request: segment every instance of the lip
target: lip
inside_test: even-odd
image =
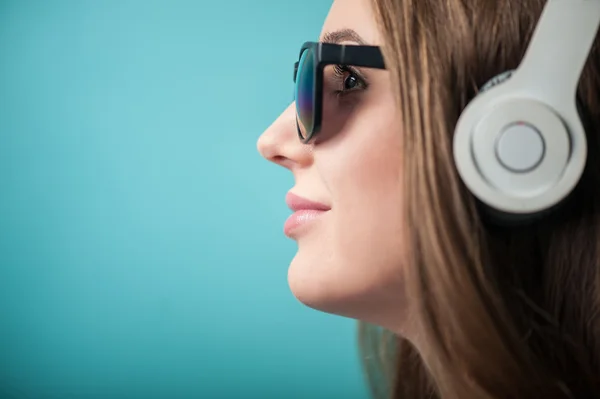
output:
[[[289,192],[286,196],[286,203],[290,209],[295,212],[286,220],[284,227],[284,234],[290,238],[297,229],[310,223],[317,219],[332,208],[324,204],[310,200]]]
[[[292,193],[288,192],[286,196],[286,203],[292,211],[311,210],[323,211],[327,211],[331,209],[330,207],[324,204],[318,202],[312,201]]]

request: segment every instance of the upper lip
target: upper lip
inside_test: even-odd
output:
[[[292,193],[288,192],[286,196],[286,203],[292,211],[307,210],[316,210],[327,211],[331,209],[330,207],[324,204],[318,202],[312,201]]]

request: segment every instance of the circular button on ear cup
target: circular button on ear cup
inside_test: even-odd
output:
[[[525,173],[535,168],[542,160],[544,156],[545,146],[544,139],[538,130],[533,126],[525,122],[519,122],[507,127],[501,134],[496,143],[496,157],[503,166],[509,170],[518,173]]]

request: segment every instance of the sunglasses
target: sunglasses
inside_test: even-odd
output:
[[[298,134],[302,143],[308,143],[321,128],[323,113],[323,98],[324,72],[327,66],[351,66],[380,69],[385,69],[383,56],[380,47],[376,46],[354,45],[345,45],[317,42],[305,42],[300,49],[299,61],[294,64],[294,81],[295,85],[294,96],[296,107],[296,122]]]

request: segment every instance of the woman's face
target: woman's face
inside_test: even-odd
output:
[[[258,139],[258,149],[263,157],[291,171],[296,181],[289,193],[323,204],[327,210],[300,212],[286,225],[285,234],[297,242],[298,250],[289,267],[288,280],[292,292],[299,301],[314,309],[362,320],[400,331],[406,314],[403,287],[403,242],[401,144],[400,116],[394,101],[389,72],[385,70],[358,68],[360,78],[347,71],[335,81],[330,67],[324,73],[323,118],[321,130],[309,144],[302,144],[297,136],[295,104],[291,104]],[[380,37],[371,9],[370,0],[336,0],[333,4],[323,27],[320,40],[334,40],[342,44],[359,44],[347,34],[349,30],[355,31],[367,44],[381,45]],[[338,98],[332,91],[348,89],[346,94]]]

